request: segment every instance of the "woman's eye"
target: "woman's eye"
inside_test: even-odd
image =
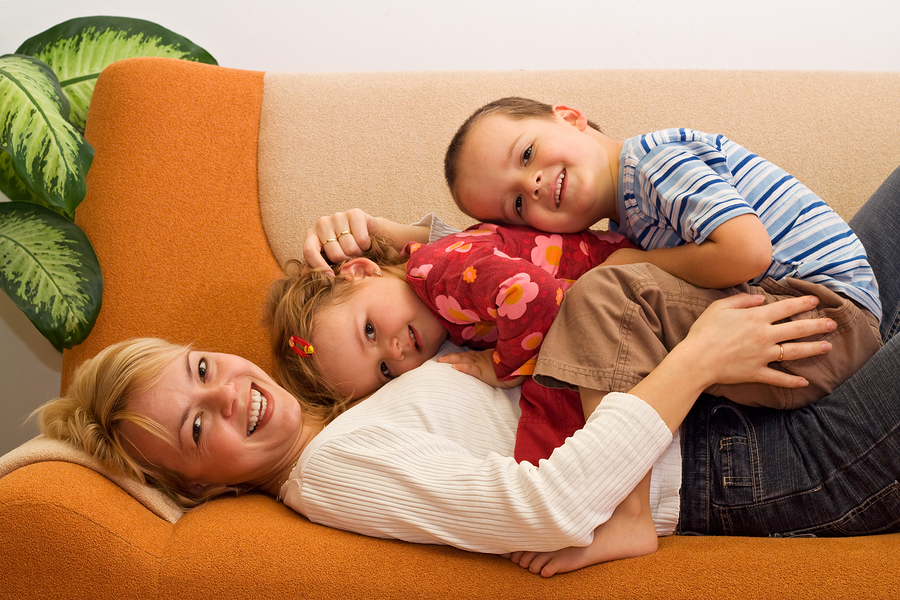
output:
[[[200,437],[202,426],[201,428],[201,424],[202,412],[195,417],[192,426],[192,437],[195,444],[197,446]]]
[[[524,150],[523,155],[523,163],[527,165],[531,157],[532,153],[532,146],[529,146]]]
[[[205,381],[208,366],[206,358],[201,358],[198,363],[198,374],[201,380],[201,381]]]
[[[517,215],[521,216],[521,213],[523,201],[521,194],[517,196],[514,202],[514,209]]]
[[[367,322],[366,323],[364,329],[365,335],[369,340],[374,339],[375,330],[371,323]]]
[[[381,373],[384,377],[388,378],[392,378],[392,377],[387,366],[385,362],[381,362],[380,367]]]

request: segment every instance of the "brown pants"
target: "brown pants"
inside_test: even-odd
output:
[[[807,378],[809,386],[797,390],[758,384],[716,385],[706,391],[744,405],[786,409],[798,408],[819,400],[856,372],[881,346],[878,320],[869,311],[862,309],[850,300],[821,285],[789,278],[779,281],[767,279],[758,285],[745,285],[719,290],[695,287],[650,264],[597,267],[581,277],[566,295],[559,312],[542,345],[533,377],[546,387],[585,387],[600,391],[628,391],[654,369],[672,348],[686,336],[691,326],[708,305],[717,299],[743,292],[764,295],[767,304],[788,297],[815,295],[821,300],[815,309],[790,317],[794,319],[829,317],[838,323],[834,331],[796,341],[829,341],[834,347],[826,354],[805,359],[772,363],[771,367]]]

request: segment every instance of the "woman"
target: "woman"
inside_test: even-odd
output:
[[[250,362],[234,357],[177,350],[147,369],[146,355],[135,355],[123,362],[108,357],[86,363],[72,394],[83,392],[98,423],[74,428],[63,415],[85,414],[52,404],[41,411],[41,428],[51,436],[70,440],[111,463],[120,458],[120,469],[147,474],[160,483],[173,482],[183,496],[212,494],[226,487],[253,488],[281,497],[311,520],[376,536],[450,544],[475,551],[502,553],[525,549],[541,551],[588,543],[594,528],[603,522],[652,465],[655,477],[669,479],[655,486],[659,492],[673,489],[672,478],[682,468],[678,445],[669,445],[675,432],[701,391],[715,382],[760,381],[769,384],[798,385],[801,382],[767,366],[782,357],[786,360],[809,356],[823,351],[821,343],[778,343],[785,340],[826,331],[829,322],[772,323],[810,306],[811,298],[799,298],[763,307],[748,308],[756,301],[747,296],[737,296],[710,306],[687,337],[654,372],[627,394],[608,395],[583,428],[538,469],[512,460],[516,399],[433,361],[382,388],[325,427],[324,411],[303,407]],[[828,438],[808,438],[810,454],[862,438],[868,428],[899,429],[900,406],[872,402],[872,385],[891,391],[899,371],[900,347],[892,340],[855,376],[831,396],[810,408],[834,405],[850,416],[869,404],[871,420],[894,425],[835,429]],[[702,495],[693,495],[692,481],[674,485],[675,497],[655,498],[658,526],[673,526],[678,521],[678,486],[689,509]],[[874,445],[883,435],[873,435],[866,457],[893,466],[897,448]],[[120,368],[116,374],[101,374],[103,363],[129,365],[137,374],[123,381]],[[103,411],[99,405],[100,395],[117,395],[118,406]],[[120,380],[119,389],[106,392],[89,381]],[[767,524],[768,534],[789,530],[779,518]],[[760,427],[774,430],[782,426],[782,422],[760,420]],[[762,446],[765,452],[781,456],[783,448]],[[900,214],[899,193],[889,208]],[[890,315],[896,314],[896,300],[887,306]],[[705,447],[705,438],[689,442]],[[88,437],[78,431],[100,430]]]

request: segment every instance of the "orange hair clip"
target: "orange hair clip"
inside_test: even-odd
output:
[[[293,335],[288,340],[289,345],[298,356],[305,357],[312,357],[314,353],[314,349],[311,344],[299,336]]]

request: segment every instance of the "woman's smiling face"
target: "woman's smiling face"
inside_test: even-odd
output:
[[[256,365],[245,359],[233,355],[202,352],[191,350],[169,364],[156,384],[129,400],[129,409],[155,421],[171,436],[172,444],[130,422],[122,423],[123,432],[136,449],[138,459],[179,473],[195,484],[234,485],[249,483],[257,485],[278,476],[299,452],[306,440],[303,427],[304,417],[300,404]]]

